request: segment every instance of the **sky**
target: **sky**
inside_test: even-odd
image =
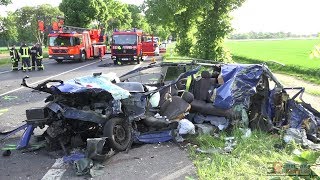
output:
[[[248,32],[252,31],[259,32],[277,32],[281,31],[286,32],[290,32],[298,34],[307,34],[320,32],[320,23],[318,20],[320,17],[319,13],[317,13],[320,7],[320,0],[248,0],[239,8],[232,13],[233,18],[232,23],[233,28],[235,28],[236,32]],[[7,11],[13,11],[26,5],[33,6],[48,3],[57,7],[62,0],[53,0],[49,1],[45,0],[12,0],[13,4],[6,6],[0,6],[0,15],[5,15]],[[140,5],[144,0],[120,0],[122,2]]]

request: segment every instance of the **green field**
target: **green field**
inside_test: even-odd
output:
[[[286,65],[283,67],[271,62],[267,62],[268,66],[272,69],[278,71],[289,74],[291,74],[310,80],[314,82],[320,83],[320,59],[311,59],[309,56],[315,45],[320,44],[320,39],[303,39],[299,40],[259,40],[237,41],[226,41],[225,44],[232,54],[233,58],[236,62],[259,63],[269,61],[275,61]]]

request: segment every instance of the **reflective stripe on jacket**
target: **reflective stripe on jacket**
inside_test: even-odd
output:
[[[27,47],[22,47],[22,51],[21,56],[22,58],[29,57],[29,48]]]

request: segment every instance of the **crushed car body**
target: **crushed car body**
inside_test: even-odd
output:
[[[23,79],[22,85],[38,91],[50,93],[46,100],[47,106],[39,108],[26,109],[27,123],[11,132],[5,138],[19,130],[26,129],[18,145],[17,149],[26,148],[35,127],[46,128],[43,134],[47,144],[52,150],[61,149],[68,153],[67,147],[85,147],[88,138],[105,138],[104,148],[119,151],[128,150],[133,143],[154,143],[172,140],[177,133],[172,132],[181,127],[189,127],[184,132],[194,132],[189,122],[196,124],[208,123],[216,127],[219,131],[234,127],[239,127],[255,129],[272,132],[282,129],[296,129],[298,134],[308,139],[307,145],[319,142],[318,136],[320,113],[302,100],[304,88],[300,87],[294,88],[284,88],[265,65],[261,64],[212,64],[193,61],[189,63],[154,63],[147,66],[138,68],[118,77],[113,74],[106,74],[96,73],[91,76],[77,78],[64,82],[60,80],[48,80],[35,87],[30,87],[26,82],[27,77]],[[298,140],[292,136],[293,131],[288,131],[285,141]],[[294,97],[289,97],[287,91],[298,90]],[[300,94],[300,102],[295,100]]]

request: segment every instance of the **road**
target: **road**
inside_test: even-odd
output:
[[[114,72],[118,75],[124,74],[126,72],[140,66],[144,66],[150,62],[150,58],[138,65],[134,64],[130,65],[101,67],[97,65],[107,64],[111,64],[110,55],[107,55],[103,61],[91,60],[81,63],[71,61],[59,64],[52,60],[44,60],[45,67],[45,71],[21,72],[23,71],[13,72],[10,71],[10,66],[1,66],[0,69],[0,131],[10,130],[22,124],[25,119],[25,110],[32,107],[39,107],[44,106],[44,99],[48,94],[45,93],[33,92],[29,89],[20,86],[22,78],[29,75],[28,83],[35,85],[47,79],[57,79],[66,80],[99,72],[105,73]],[[194,176],[195,169],[186,152],[180,149],[175,145],[171,143],[165,143],[157,145],[144,145],[130,150],[128,154],[124,153],[120,153],[114,156],[108,161],[105,162],[105,174],[94,179],[185,179],[186,176]],[[64,165],[59,161],[62,156],[61,152],[48,152],[43,149],[39,151],[22,153],[21,151],[13,150],[11,156],[5,157],[0,157],[0,180],[27,179],[84,179],[89,177],[77,177],[71,167]],[[1,143],[0,148],[10,144],[16,144],[22,133],[18,133],[17,135]],[[40,133],[42,130],[37,129],[35,133]]]

